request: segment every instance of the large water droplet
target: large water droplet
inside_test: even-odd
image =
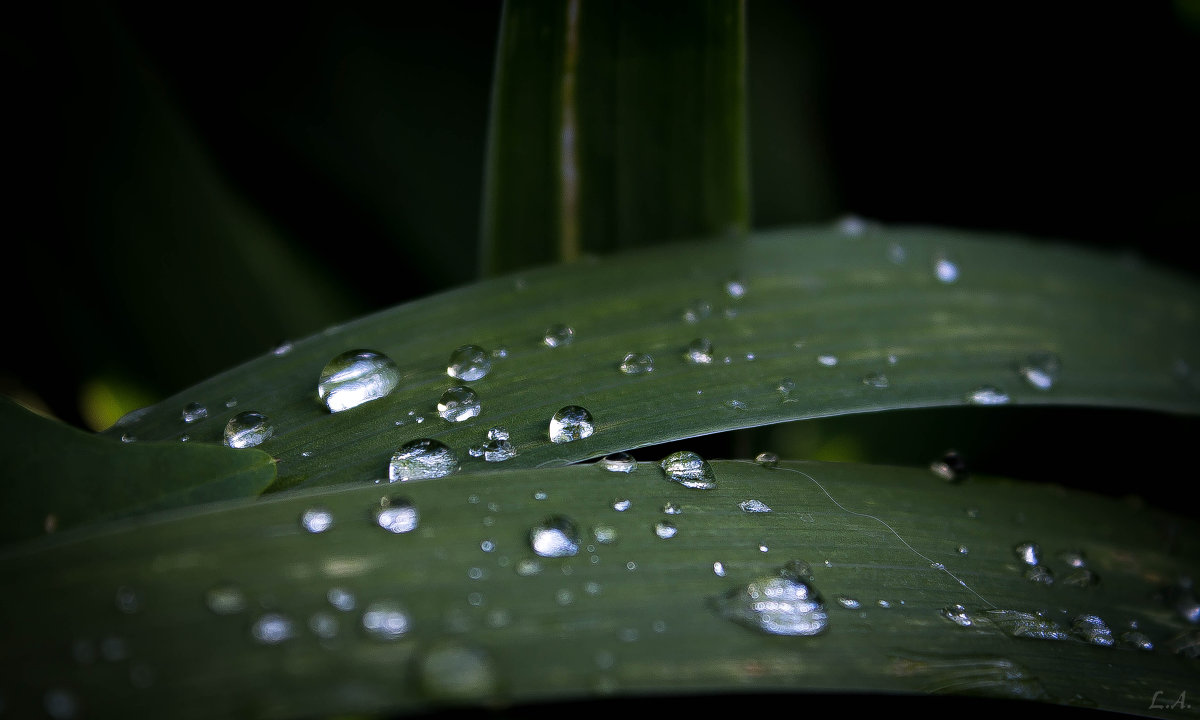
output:
[[[400,374],[395,362],[384,354],[370,350],[358,349],[345,352],[331,359],[322,370],[318,385],[318,395],[331,412],[340,412],[386,396],[392,392],[399,383]]]
[[[590,412],[583,407],[571,405],[562,408],[552,415],[549,426],[549,439],[555,443],[566,443],[586,438],[592,435],[595,430],[593,418]]]
[[[546,329],[543,338],[543,343],[550,348],[556,348],[568,345],[574,340],[574,329],[564,324],[555,324]]]
[[[488,374],[492,367],[492,361],[487,351],[477,345],[465,345],[456,349],[450,356],[447,368],[447,373],[450,377],[469,382],[479,380]]]
[[[1074,618],[1070,632],[1077,637],[1091,644],[1107,647],[1113,646],[1115,641],[1111,630],[1099,616],[1088,614],[1083,614]]]
[[[578,554],[581,539],[575,523],[565,516],[556,515],[548,518],[533,527],[529,532],[529,538],[530,546],[537,555],[544,557],[567,557]]]
[[[764,468],[773,469],[779,467],[780,459],[776,453],[770,452],[764,452],[758,454],[755,459],[756,463]]]
[[[689,451],[681,451],[669,455],[661,461],[661,466],[667,478],[686,487],[694,489],[714,489],[716,485],[715,474],[708,462],[696,453]]]
[[[959,271],[957,265],[944,255],[937,255],[934,260],[934,269],[937,279],[941,282],[947,284],[952,284],[958,279]]]
[[[638,464],[635,458],[627,452],[618,452],[604,457],[596,464],[602,469],[611,472],[628,474],[637,470]]]
[[[450,422],[460,422],[478,416],[481,410],[481,405],[478,396],[471,388],[463,386],[456,386],[448,389],[443,393],[437,405],[437,411],[442,418]]]
[[[987,385],[983,385],[973,390],[967,395],[966,400],[970,404],[987,406],[1008,404],[1011,398],[1004,392],[993,386]]]
[[[726,618],[772,635],[805,636],[817,635],[828,628],[828,615],[821,596],[809,583],[791,576],[782,574],[777,576],[761,577],[733,590],[716,600],[716,606],[719,613]]]
[[[625,374],[630,375],[649,373],[653,371],[654,367],[653,357],[645,353],[627,353],[619,366],[620,371]]]
[[[666,521],[660,521],[654,524],[654,532],[656,536],[662,539],[669,539],[674,537],[678,533],[678,528],[673,523]]]
[[[273,429],[267,416],[255,411],[245,411],[235,416],[228,421],[224,431],[224,442],[228,447],[239,449],[257,446],[273,436]]]
[[[689,343],[684,353],[685,361],[695,364],[711,364],[713,361],[713,347],[711,341],[707,338],[697,338]]]
[[[301,525],[307,532],[316,534],[325,532],[333,526],[334,520],[332,513],[328,509],[322,508],[311,508],[304,511],[301,516],[300,521]]]
[[[266,613],[257,618],[251,627],[251,635],[257,642],[267,645],[275,645],[292,638],[295,634],[294,622],[290,618],[278,613]]]
[[[391,641],[403,637],[410,629],[410,619],[408,613],[399,603],[389,600],[375,601],[366,607],[363,613],[361,621],[363,629],[368,636],[378,640]]]
[[[1056,354],[1049,352],[1041,352],[1028,355],[1018,366],[1018,372],[1029,385],[1040,390],[1050,390],[1058,379],[1060,368],[1060,361]]]
[[[449,475],[457,471],[460,466],[459,458],[450,448],[436,440],[423,438],[411,441],[402,446],[391,458],[389,466],[389,478],[390,482],[436,478]]]
[[[417,509],[407,498],[393,496],[380,498],[379,504],[374,510],[374,516],[376,524],[383,529],[396,534],[411,532],[419,525],[419,515]]]
[[[181,414],[182,422],[189,423],[194,423],[207,418],[208,414],[207,408],[198,402],[191,402],[185,406]]]

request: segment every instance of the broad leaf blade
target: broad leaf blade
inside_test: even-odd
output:
[[[653,463],[625,476],[591,466],[459,476],[432,481],[301,494],[50,538],[0,554],[0,569],[15,592],[6,594],[0,691],[16,716],[38,707],[47,691],[67,692],[89,716],[123,713],[201,717],[244,715],[288,717],[365,712],[414,713],[461,703],[491,707],[614,695],[803,692],[945,693],[1077,703],[1134,714],[1167,715],[1148,710],[1155,689],[1186,687],[1194,678],[1193,660],[1181,655],[1196,633],[1161,592],[1200,569],[1196,520],[1063,488],[984,478],[953,487],[926,471],[844,464],[788,463],[773,471],[747,462],[715,462],[717,489],[691,490],[667,481]],[[830,617],[826,632],[808,637],[772,635],[734,622],[716,610],[718,598],[795,560],[808,561]],[[988,602],[1003,610],[1044,614],[1067,635],[1077,615],[1099,615],[1113,632],[1113,647],[1091,644],[1074,635],[1055,640],[1014,637],[987,616]],[[577,556],[540,558],[530,548],[528,530],[551,514],[570,517],[583,535]],[[381,495],[406,497],[419,511],[419,527],[403,535],[386,532],[371,521]],[[405,631],[390,642],[364,633],[364,616],[379,601],[395,602],[407,613]],[[1028,581],[1013,548],[1029,540],[1040,544],[1043,564],[1059,578],[1051,585]],[[289,638],[273,644],[253,641],[251,627],[269,613],[291,621]],[[323,535],[307,534],[297,519],[308,508],[327,508],[335,522]],[[1067,552],[1080,553],[1100,583],[1073,587]],[[963,604],[977,624],[964,628],[942,617],[942,609]],[[1134,621],[1154,650],[1133,650],[1121,637]],[[353,610],[338,610],[327,599],[333,587],[354,595]],[[661,540],[653,528],[661,520],[675,524],[677,535]],[[738,504],[755,498],[772,512],[745,513]],[[613,508],[615,498],[631,502],[622,513]],[[667,501],[682,512],[663,514]]]
[[[700,236],[745,233],[750,227],[750,200],[746,109],[745,20],[743,3],[718,1],[653,3],[508,0],[504,5],[491,107],[482,238],[482,269],[492,275],[588,254]]]
[[[691,244],[684,260],[674,245],[491,280],[381,312],[297,342],[287,354],[262,356],[169,399],[108,433],[131,432],[144,439],[173,439],[181,430],[180,409],[194,400],[209,406],[211,418],[188,429],[193,441],[220,442],[225,422],[237,412],[256,409],[272,418],[276,434],[261,447],[281,460],[276,489],[379,479],[396,449],[413,438],[437,438],[459,453],[466,473],[493,467],[466,451],[485,442],[488,427],[508,427],[518,454],[504,467],[527,468],[575,462],[622,450],[728,430],[807,418],[905,408],[964,406],[973,390],[991,385],[1015,404],[1089,405],[1193,413],[1200,410],[1196,365],[1200,362],[1200,291],[1194,281],[1166,271],[1067,246],[931,228],[876,229],[851,237],[832,227],[761,232],[749,240]],[[333,415],[316,398],[317,379],[328,359],[353,348],[375,349],[396,359],[404,377],[391,396]],[[434,409],[443,391],[459,383],[445,374],[450,351],[469,343],[507,351],[484,379],[469,383],[482,399],[480,416],[457,424],[444,421]],[[550,416],[565,405],[583,405],[595,416],[596,434],[577,442],[554,444],[547,437]],[[1030,353],[1055,353],[1062,372],[1049,390],[1023,382],[1016,368]],[[713,341],[714,362],[699,366],[683,360],[686,345],[702,336]],[[653,355],[654,372],[627,376],[618,369],[626,352]],[[574,327],[574,342],[554,349],[543,344],[543,331],[556,322]],[[954,283],[939,282],[933,266],[942,257],[954,262],[959,276]],[[700,304],[711,311],[693,323],[683,317]],[[726,288],[730,279],[742,283],[745,295],[734,299]],[[877,372],[888,378],[886,388],[863,383]],[[785,377],[796,384],[786,396],[777,389]],[[817,360],[825,354],[838,358],[832,367]]]
[[[106,519],[235,498],[256,497],[275,479],[275,462],[261,451],[240,452],[207,444],[153,442],[119,443],[34,414],[5,398],[0,398],[0,460],[6,477],[0,491],[0,542],[19,540]]]

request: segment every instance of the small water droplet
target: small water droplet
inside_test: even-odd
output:
[[[617,534],[614,527],[606,525],[598,525],[593,528],[593,536],[598,543],[605,544],[610,544],[616,541]]]
[[[553,558],[574,556],[578,553],[580,544],[580,536],[575,523],[565,516],[557,515],[547,518],[529,530],[529,539],[530,545],[534,552],[540,556]]]
[[[969,548],[965,545],[960,544],[957,548],[957,552],[961,555],[969,555]]]
[[[395,496],[381,497],[378,504],[373,511],[376,524],[383,529],[396,534],[407,533],[415,529],[419,523],[419,514],[415,506],[406,498]]]
[[[767,513],[772,512],[771,508],[764,503],[756,499],[749,499],[739,503],[739,507],[745,512],[750,513]]]
[[[864,376],[862,379],[863,384],[871,387],[880,388],[888,388],[890,383],[888,379],[883,373],[877,372],[873,372]]]
[[[1028,355],[1018,366],[1017,370],[1021,377],[1031,386],[1040,390],[1050,390],[1057,381],[1061,365],[1057,355],[1050,352],[1040,352]]]
[[[224,404],[226,408],[230,408],[237,407],[238,401],[235,397],[231,397],[226,400]]]
[[[933,461],[930,465],[931,472],[948,482],[957,483],[964,481],[968,476],[967,466],[964,459],[954,450],[949,450],[941,459]]]
[[[883,599],[877,601],[878,606],[884,609],[890,609],[892,606],[890,602]]]
[[[756,463],[764,468],[773,469],[779,467],[780,459],[777,454],[770,452],[764,452],[757,455],[755,459]]]
[[[137,439],[136,436],[128,432],[124,432],[120,438],[121,442],[126,443],[136,442]]]
[[[481,347],[474,345],[465,345],[458,348],[451,353],[446,371],[448,376],[468,382],[479,380],[488,374],[493,366],[488,353]]]
[[[180,442],[189,442],[191,438],[190,439],[190,435],[186,434],[181,434],[178,438]]]
[[[612,505],[613,509],[619,512],[623,512],[629,509],[632,504],[630,500],[625,498],[621,498],[613,501]]]
[[[748,410],[749,406],[743,401],[735,399],[725,401],[724,405],[732,409],[742,411]]]
[[[1143,633],[1131,630],[1123,633],[1120,637],[1122,644],[1129,647],[1145,651],[1153,651],[1154,645],[1150,638]]]
[[[1071,628],[1071,633],[1077,637],[1091,644],[1106,647],[1110,647],[1115,644],[1115,640],[1110,629],[1099,616],[1088,614],[1083,614],[1074,618]]]
[[[672,523],[665,521],[660,521],[654,524],[654,532],[657,537],[664,539],[672,538],[678,533],[678,528]]]
[[[492,350],[492,357],[496,359],[503,359],[508,357],[509,351],[507,347],[503,345],[501,345]]]
[[[1025,542],[1014,547],[1014,553],[1021,562],[1029,566],[1035,566],[1040,565],[1041,550],[1038,544],[1031,542]]]
[[[488,440],[509,440],[511,436],[508,430],[502,426],[493,426],[488,431],[487,436]]]
[[[295,633],[294,623],[290,618],[278,613],[267,613],[258,617],[252,625],[251,634],[255,641],[267,645],[275,645],[283,642],[293,637]]]
[[[448,389],[443,393],[437,405],[438,414],[444,419],[450,422],[461,422],[478,416],[481,410],[481,405],[478,395],[470,387],[462,386],[456,386]]]
[[[970,627],[974,625],[974,621],[968,613],[965,607],[960,604],[944,607],[940,612],[941,616],[962,627]]]
[[[267,416],[255,411],[246,411],[236,415],[228,421],[224,431],[224,444],[232,448],[239,449],[253,447],[261,444],[272,436],[274,429]]]
[[[772,635],[799,636],[811,636],[827,630],[829,620],[824,603],[820,595],[809,583],[787,575],[777,575],[758,578],[719,597],[715,603],[717,611],[725,618]]]
[[[382,600],[371,603],[364,611],[361,620],[362,628],[369,637],[383,641],[391,641],[401,638],[409,631],[411,622],[408,613],[399,603],[391,600]]]
[[[205,602],[210,611],[218,615],[230,615],[242,612],[247,607],[247,601],[245,595],[238,587],[230,585],[221,585],[209,589],[205,594]]]
[[[984,385],[975,389],[968,394],[966,398],[967,402],[974,405],[989,406],[1006,404],[1010,402],[1010,398],[1007,394],[995,387],[990,385]]]
[[[630,454],[626,452],[618,452],[606,456],[597,462],[598,467],[609,472],[628,474],[634,472],[638,466],[636,459]]]
[[[937,279],[941,282],[947,284],[951,284],[957,281],[959,274],[959,270],[956,264],[944,255],[937,255],[934,260],[934,269]]]
[[[844,609],[856,610],[861,608],[861,603],[857,599],[841,594],[836,596],[837,601]]]
[[[661,510],[664,514],[671,515],[678,515],[683,513],[683,509],[671,502],[666,502],[663,506]]]
[[[358,349],[345,352],[331,359],[325,366],[319,378],[318,395],[330,411],[336,413],[385,397],[393,391],[400,381],[400,373],[395,362],[384,354],[372,350]]]
[[[552,415],[549,425],[549,437],[552,442],[557,443],[571,442],[589,437],[594,433],[595,427],[592,415],[588,410],[580,406],[570,405],[562,408]]]
[[[620,371],[627,375],[632,375],[650,373],[654,370],[654,362],[651,355],[644,353],[627,353],[619,366]]]
[[[716,481],[715,474],[708,462],[696,453],[689,451],[681,451],[669,455],[661,461],[661,467],[668,480],[680,483],[685,487],[693,489],[716,489]]]
[[[329,589],[326,595],[329,604],[336,609],[343,612],[348,612],[354,610],[357,604],[357,600],[354,594],[345,588],[338,587],[334,587]]]
[[[543,336],[543,342],[547,347],[554,348],[562,347],[571,343],[574,338],[574,329],[564,324],[555,324],[547,328]]]
[[[333,526],[334,520],[333,515],[328,509],[322,508],[309,508],[303,512],[300,518],[300,522],[302,526],[307,532],[315,534],[322,533],[328,530]]]
[[[492,439],[484,445],[482,454],[486,462],[503,462],[515,457],[517,453],[513,445],[506,439]]]
[[[291,352],[294,348],[294,344],[290,341],[285,340],[278,343],[272,351],[275,356],[283,356]]]
[[[776,387],[777,391],[781,397],[781,402],[792,402],[798,399],[791,397],[792,393],[796,386],[795,381],[789,377],[785,377],[780,380]]]
[[[1052,620],[1043,616],[1014,610],[996,609],[984,610],[985,618],[1011,637],[1053,640],[1068,640],[1071,636]]]
[[[208,414],[207,408],[199,402],[190,402],[183,409],[181,415],[183,422],[191,424],[207,418]]]
[[[717,561],[713,563],[713,573],[719,577],[726,577],[726,570],[722,562]]]
[[[838,365],[838,359],[835,355],[829,354],[822,354],[817,356],[817,362],[824,366],[831,367]]]
[[[713,361],[713,347],[711,341],[707,338],[697,338],[690,342],[684,352],[684,359],[688,362],[694,364],[711,364]]]
[[[533,495],[534,499],[539,501],[547,499],[548,495],[545,491],[540,491],[535,491]]]
[[[695,324],[711,316],[712,311],[712,307],[711,303],[701,300],[695,300],[689,307],[685,308],[682,316],[686,323]]]
[[[457,471],[460,466],[459,458],[450,448],[436,440],[424,438],[411,441],[402,446],[393,455],[389,464],[389,482],[416,480],[444,477]]]

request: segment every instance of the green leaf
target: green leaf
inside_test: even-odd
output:
[[[767,692],[945,693],[1087,705],[1136,714],[1168,716],[1148,709],[1156,689],[1174,694],[1195,680],[1195,632],[1173,605],[1190,597],[1175,581],[1200,571],[1196,520],[1063,488],[983,477],[951,486],[927,471],[846,464],[786,463],[774,471],[748,462],[713,462],[718,487],[698,491],[667,481],[654,463],[625,475],[590,466],[458,476],[430,481],[310,492],[193,511],[156,522],[123,523],[46,538],[0,554],[0,571],[6,579],[0,693],[14,716],[36,713],[46,692],[64,692],[88,715],[309,717],[361,713],[412,714],[455,705],[496,707],[592,697]],[[777,636],[733,621],[720,611],[720,598],[794,560],[811,564],[812,586],[825,600],[829,626],[815,636]],[[554,514],[573,519],[582,537],[577,555],[554,559],[533,554],[529,529]],[[420,515],[416,529],[393,535],[372,521],[381,496],[407,498]],[[406,614],[398,638],[384,642],[363,631],[364,619],[378,601],[394,603]],[[1041,545],[1041,563],[1058,578],[1052,585],[1029,581],[1013,548],[1030,540]],[[1098,615],[1112,631],[1113,646],[1095,645],[1070,632],[1079,615]],[[1042,629],[1057,627],[1062,639],[1015,637],[1014,613],[1040,613]],[[253,625],[271,614],[285,619],[291,636],[275,644],[254,641]],[[334,525],[320,535],[305,532],[298,518],[313,507],[331,512]],[[976,623],[963,628],[942,616],[944,607],[962,604]],[[1126,636],[1133,621],[1155,649],[1135,650]],[[328,599],[333,588],[353,595],[353,609],[337,610]],[[1077,585],[1077,557],[1100,581]],[[663,540],[653,528],[662,521],[673,522],[678,534]],[[772,512],[745,512],[738,505],[753,498]],[[664,515],[668,501],[681,512]]]
[[[490,276],[547,262],[689,237],[744,233],[749,229],[750,205],[746,103],[744,4],[719,0],[646,4],[622,0],[614,3],[519,1],[504,3],[491,110],[482,236],[482,269]]]
[[[240,411],[255,410],[270,416],[276,434],[261,447],[280,460],[277,489],[385,478],[390,457],[401,445],[418,438],[438,439],[459,453],[465,474],[494,468],[466,451],[485,442],[488,427],[505,426],[518,453],[504,468],[530,468],[576,462],[619,451],[702,435],[800,419],[909,408],[966,406],[973,391],[990,385],[1011,404],[1101,406],[1196,414],[1200,409],[1196,368],[1200,360],[1200,292],[1194,282],[1165,270],[1065,245],[933,228],[868,229],[856,236],[837,228],[800,228],[755,234],[751,239],[668,246],[490,280],[390,309],[297,342],[286,353],[264,355],[177,395],[108,431],[112,436],[131,431],[142,439],[174,439],[182,430],[179,412],[190,401],[205,403],[213,415],[189,431],[194,441],[220,443],[225,422]],[[317,379],[330,358],[357,347],[377,350],[396,360],[401,381],[391,396],[331,414],[317,398]],[[456,424],[441,419],[434,408],[444,390],[460,383],[445,374],[450,352],[468,343],[508,353],[479,381],[469,382],[483,404],[480,416]],[[547,434],[551,414],[568,404],[587,407],[595,419],[596,434],[575,443],[551,444]],[[1017,366],[1036,353],[1054,353],[1061,364],[1060,377],[1047,389],[1034,388],[1019,375]],[[685,362],[684,349],[698,337],[712,340],[714,360],[708,365]],[[630,376],[617,369],[626,353],[653,355],[654,371]],[[542,333],[556,322],[572,326],[575,340],[563,347],[546,347]],[[956,282],[939,282],[934,268],[940,258],[956,264]],[[727,292],[731,280],[746,290],[736,299]],[[684,318],[699,307],[708,308],[694,323]],[[785,378],[795,382],[790,393],[778,390]],[[838,358],[832,367],[817,360],[826,354]]]
[[[0,398],[0,463],[5,469],[5,479],[0,489],[0,542],[12,542],[107,519],[166,510],[222,499],[256,497],[275,479],[275,464],[270,456],[258,450],[240,451],[200,443],[160,442],[120,443],[109,437],[91,434],[30,412],[6,398]]]

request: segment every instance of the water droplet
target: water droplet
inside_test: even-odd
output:
[[[744,402],[736,399],[727,400],[724,404],[725,406],[735,410],[743,411],[748,410],[749,406]]]
[[[294,623],[290,618],[278,613],[266,613],[257,618],[253,624],[251,630],[252,637],[261,644],[274,645],[281,643],[293,637],[295,633]]]
[[[237,586],[227,585],[221,585],[209,589],[205,594],[205,602],[210,611],[218,615],[230,615],[242,612],[246,608],[247,602],[244,594]]]
[[[712,311],[712,307],[711,303],[702,300],[698,300],[693,302],[690,306],[684,309],[683,314],[683,319],[690,324],[695,324],[711,316]]]
[[[448,389],[443,393],[437,405],[438,414],[444,419],[450,422],[461,422],[479,415],[481,408],[481,404],[477,394],[471,388],[463,386],[456,386]]]
[[[1041,551],[1040,547],[1036,543],[1030,542],[1025,542],[1014,547],[1014,553],[1021,562],[1029,566],[1035,566],[1040,565]]]
[[[189,442],[191,438],[190,439],[190,435],[186,434],[181,434],[178,438],[180,442]]]
[[[1017,369],[1022,378],[1031,386],[1040,390],[1050,390],[1058,379],[1060,368],[1060,361],[1056,354],[1049,352],[1032,353],[1019,364]]]
[[[1088,614],[1083,614],[1074,618],[1071,628],[1071,633],[1077,637],[1091,644],[1101,646],[1112,647],[1115,643],[1111,630],[1099,616]]]
[[[556,348],[568,345],[574,340],[574,329],[564,324],[555,324],[547,328],[543,337],[543,343],[550,348]]]
[[[664,514],[671,515],[678,515],[683,513],[683,509],[671,502],[666,502],[663,506],[661,510]]]
[[[285,340],[276,345],[272,352],[276,356],[282,356],[291,352],[295,345],[290,341]]]
[[[325,532],[333,526],[334,519],[332,514],[328,509],[322,508],[311,508],[304,511],[299,519],[302,526],[307,532],[316,534]]]
[[[226,400],[224,404],[226,408],[232,408],[237,406],[238,401],[235,397],[231,397]]]
[[[832,367],[838,365],[838,358],[834,355],[828,354],[817,355],[817,360],[820,364],[828,367]]]
[[[744,283],[738,280],[734,279],[725,283],[725,290],[729,297],[736,300],[744,297],[746,290]]]
[[[191,402],[185,406],[181,414],[182,421],[189,424],[194,423],[207,418],[208,414],[207,408],[199,402]]]
[[[957,552],[961,555],[969,555],[969,549],[967,546],[960,544],[957,548]]]
[[[588,410],[579,406],[571,405],[562,408],[552,415],[549,425],[549,439],[555,443],[566,443],[590,437],[594,433],[595,429],[593,418]]]
[[[750,513],[767,513],[772,512],[771,508],[764,503],[756,499],[749,499],[739,503],[739,507],[745,512]]]
[[[967,395],[966,400],[970,404],[983,406],[1002,405],[1010,402],[1010,397],[1004,392],[993,386],[987,385],[983,385],[973,390]]]
[[[629,509],[632,504],[629,499],[622,498],[613,501],[612,505],[613,509],[619,512],[623,512]]]
[[[402,446],[391,458],[389,466],[389,482],[416,480],[443,477],[455,472],[460,468],[459,458],[450,448],[436,440],[424,438],[411,441]]]
[[[713,361],[713,347],[711,341],[707,338],[697,338],[690,342],[684,352],[684,359],[688,362],[694,364],[711,364]]]
[[[482,454],[486,462],[504,462],[516,456],[517,452],[511,443],[506,439],[493,439],[484,445]]]
[[[861,603],[857,599],[844,595],[840,594],[835,597],[837,601],[844,609],[856,610],[861,608]]]
[[[903,245],[894,241],[889,243],[887,251],[889,260],[895,264],[901,264],[906,260],[907,252]]]
[[[326,596],[328,601],[331,606],[340,611],[347,612],[354,610],[357,604],[357,600],[353,593],[344,588],[338,587],[334,587],[329,589]]]
[[[726,577],[726,570],[722,562],[718,561],[713,563],[713,573],[719,577]]]
[[[861,236],[867,232],[869,228],[869,224],[867,220],[855,215],[847,215],[837,220],[836,225],[838,232],[849,237],[857,237]]]
[[[785,377],[778,382],[776,389],[781,397],[781,402],[792,402],[797,400],[796,398],[792,398],[791,395],[796,385],[795,381],[789,377]]]
[[[136,442],[137,439],[136,436],[128,432],[124,432],[120,438],[121,442],[126,443]]]
[[[567,557],[576,555],[579,551],[580,541],[579,533],[573,521],[564,516],[556,515],[548,518],[529,530],[529,538],[530,546],[537,555],[544,557]]]
[[[511,436],[508,430],[502,426],[493,426],[488,431],[487,436],[488,440],[509,440]]]
[[[272,436],[274,430],[266,415],[254,411],[246,411],[236,415],[228,421],[224,431],[224,442],[228,447],[239,449],[253,447],[261,444]]]
[[[455,702],[484,699],[493,696],[498,686],[496,672],[490,657],[480,649],[442,642],[423,653],[418,665],[418,680],[425,694],[436,701]]]
[[[415,506],[406,498],[394,496],[380,498],[378,506],[374,510],[374,516],[376,524],[383,529],[396,534],[406,533],[415,529],[419,522],[419,515]]]
[[[877,372],[866,374],[862,379],[863,384],[877,388],[888,388],[890,383],[888,379],[883,373]]]
[[[970,616],[965,607],[960,604],[945,607],[940,611],[941,616],[962,627],[970,627],[974,624],[974,620]]]
[[[318,385],[318,395],[331,412],[340,412],[386,396],[392,392],[400,381],[400,373],[395,362],[384,354],[370,350],[358,349],[345,352],[331,359],[322,370]]]
[[[884,609],[890,609],[892,606],[890,602],[883,599],[877,601],[878,606]]]
[[[956,264],[943,255],[937,255],[934,260],[934,269],[937,279],[941,282],[947,284],[953,284],[958,278],[959,270]]]
[[[755,459],[756,463],[764,468],[773,469],[779,467],[780,459],[777,454],[770,452],[764,452],[757,455]]]
[[[361,620],[362,627],[368,636],[378,640],[391,641],[402,637],[410,630],[410,619],[406,611],[399,603],[389,600],[372,602],[364,611]]]
[[[1015,610],[992,609],[984,611],[985,618],[1011,637],[1053,640],[1065,640],[1070,638],[1069,634],[1053,621],[1042,616]]]
[[[492,367],[492,362],[487,352],[481,347],[474,345],[465,345],[454,350],[450,356],[446,372],[450,377],[469,382],[479,380],[488,374]]]
[[[638,466],[636,459],[630,454],[626,452],[619,452],[603,457],[597,464],[600,468],[609,472],[628,474],[634,472]]]
[[[598,525],[593,528],[593,536],[598,543],[605,544],[610,544],[616,541],[617,534],[614,527],[606,525]]]
[[[501,345],[492,350],[492,357],[496,359],[503,359],[508,357],[508,349],[505,345]]]
[[[967,479],[968,473],[965,461],[956,451],[950,449],[941,459],[933,461],[930,466],[932,472],[948,482],[958,483]]]
[[[678,533],[678,528],[672,523],[665,521],[659,521],[654,526],[654,532],[657,537],[664,539],[672,538]]]
[[[661,467],[668,480],[680,483],[685,487],[696,489],[714,489],[716,485],[715,474],[708,462],[696,453],[689,451],[681,451],[669,455],[661,461]]]
[[[620,371],[625,374],[630,375],[649,373],[653,371],[654,367],[653,357],[648,354],[644,353],[627,353],[619,366]]]
[[[802,636],[817,635],[828,628],[828,616],[821,596],[809,583],[789,576],[778,575],[758,578],[718,598],[716,602],[716,610],[726,618],[744,625],[773,635]]]
[[[1150,651],[1154,649],[1154,645],[1148,636],[1143,633],[1131,630],[1123,633],[1120,637],[1122,643],[1126,646],[1145,651]]]

